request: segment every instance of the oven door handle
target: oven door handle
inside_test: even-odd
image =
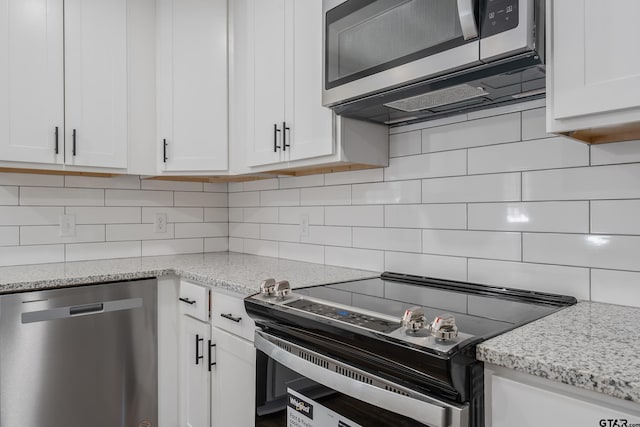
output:
[[[403,415],[434,427],[459,427],[468,425],[467,412],[467,407],[458,408],[443,402],[441,405],[420,400],[383,389],[342,375],[314,364],[287,351],[270,341],[271,335],[261,331],[256,331],[254,344],[256,348],[284,366],[295,371],[316,382],[344,394],[395,413]],[[304,352],[312,354],[317,354],[305,348]],[[342,363],[332,359],[334,363],[342,365]],[[322,359],[327,357],[318,354]],[[277,337],[271,338],[280,341]],[[348,370],[348,365],[344,365]]]

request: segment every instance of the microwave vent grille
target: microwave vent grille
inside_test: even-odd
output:
[[[480,87],[476,87],[466,84],[462,84],[448,88],[434,91],[384,104],[385,106],[406,112],[412,112],[431,109],[464,101],[488,95],[484,88]]]

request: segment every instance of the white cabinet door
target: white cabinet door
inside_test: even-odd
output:
[[[562,119],[583,116],[604,112],[611,112],[640,106],[640,57],[637,53],[637,42],[640,38],[640,27],[637,20],[640,15],[640,3],[636,0],[620,0],[613,3],[594,0],[566,1],[558,0],[553,2],[553,38],[552,42],[553,60],[553,103],[553,119]]]
[[[226,170],[228,165],[227,60],[227,0],[159,0],[157,4],[157,44],[157,101],[158,139],[161,169],[169,171],[203,171]],[[163,144],[167,141],[165,162]]]
[[[293,101],[287,103],[287,122],[291,122],[291,142],[289,160],[297,160],[333,154],[335,145],[332,130],[332,114],[330,109],[322,106],[322,81],[323,55],[322,2],[298,2],[290,0],[289,4],[293,10],[293,76]]]
[[[45,163],[62,163],[64,159],[64,123],[63,50],[63,0],[0,0],[0,91],[0,160]],[[58,135],[58,154],[56,154],[56,128]]]
[[[210,340],[211,326],[207,323],[202,322],[182,314],[180,329],[181,340],[180,345],[180,408],[179,412],[180,426],[189,427],[209,427],[210,417],[210,402],[211,376],[208,369],[208,353]]]
[[[66,127],[65,132],[66,152],[66,163],[73,165],[119,168],[127,167],[127,0],[65,0],[64,10],[65,58],[65,95]]]
[[[217,328],[213,327],[212,334],[215,344],[216,364],[213,369],[212,382],[212,427],[253,427],[255,423],[255,388],[256,352],[253,344]]]
[[[250,45],[251,71],[250,88],[251,100],[248,104],[253,111],[249,118],[247,125],[252,127],[247,144],[247,165],[254,166],[276,163],[282,161],[283,124],[285,120],[284,103],[287,78],[291,77],[285,63],[287,56],[285,49],[285,38],[287,21],[285,19],[285,0],[251,0],[247,10],[249,23],[247,28],[250,33],[251,47]]]

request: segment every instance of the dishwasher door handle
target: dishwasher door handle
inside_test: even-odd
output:
[[[132,299],[114,300],[87,304],[68,306],[36,311],[26,312],[22,313],[21,318],[23,324],[83,316],[91,315],[95,315],[112,312],[135,309],[143,307],[143,302],[142,298],[130,298]]]

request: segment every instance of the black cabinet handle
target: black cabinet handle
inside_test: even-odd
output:
[[[220,316],[227,319],[231,320],[237,323],[238,323],[243,319],[240,317],[234,317],[231,313],[227,314],[222,313]]]
[[[77,147],[76,142],[77,136],[76,129],[73,129],[72,134],[72,155],[75,156],[77,155]]]
[[[212,344],[211,340],[208,340],[208,370],[210,373],[212,366],[216,365],[216,363],[214,360],[212,363],[212,348],[216,346],[216,344]]]
[[[179,300],[188,304],[191,305],[195,304],[196,302],[195,300],[191,300],[187,298],[184,298],[180,297]]]
[[[59,128],[57,125],[55,128],[55,154],[59,154]]]
[[[163,139],[163,162],[166,163],[167,163],[168,158],[167,155],[167,144],[168,146],[166,139]]]
[[[286,141],[287,130],[288,131],[290,130],[290,128],[286,126],[286,122],[283,122],[283,151],[286,151],[287,147],[290,147],[290,143],[289,145]]]
[[[277,124],[274,124],[274,152],[278,152],[276,151],[281,148],[278,144],[277,146],[277,135],[280,131],[281,130],[277,128]]]
[[[198,365],[200,360],[203,359],[204,359],[204,355],[199,355],[199,344],[204,341],[204,338],[199,338],[201,337],[197,334],[196,333],[195,348],[196,352],[195,353],[195,364]]]

